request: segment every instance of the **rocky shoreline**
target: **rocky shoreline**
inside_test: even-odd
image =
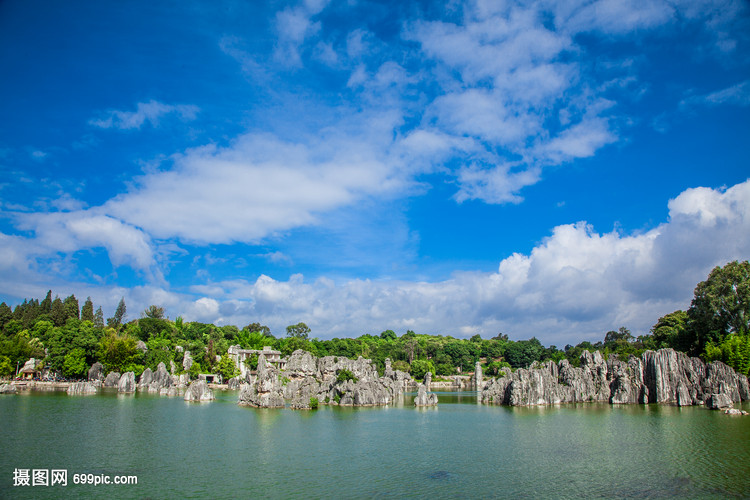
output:
[[[626,362],[611,356],[606,362],[598,351],[593,353],[586,351],[581,355],[581,367],[574,367],[566,359],[556,363],[549,361],[542,364],[536,363],[527,369],[519,369],[514,372],[506,368],[502,377],[485,382],[481,391],[481,403],[516,406],[528,406],[586,402],[607,402],[613,404],[637,404],[660,403],[682,406],[699,405],[721,400],[721,408],[725,408],[736,402],[750,400],[750,385],[746,376],[736,373],[732,368],[718,361],[706,364],[698,358],[690,358],[686,354],[669,349],[663,349],[656,351],[646,351],[641,358],[631,356]]]
[[[642,404],[657,403],[681,406],[702,405],[712,409],[721,409],[730,414],[747,414],[734,408],[734,403],[750,400],[750,381],[719,360],[709,364],[668,348],[656,351],[646,351],[640,358],[632,356],[625,362],[612,355],[605,361],[599,352],[583,351],[578,368],[568,361],[535,363],[528,368],[514,371],[504,367],[501,377],[484,380],[479,362],[472,377],[462,376],[478,394],[479,402],[487,405],[532,406],[590,402],[617,404]],[[238,405],[262,408],[312,409],[320,405],[355,406],[384,406],[400,401],[406,390],[417,390],[413,405],[420,407],[438,405],[438,396],[430,391],[436,387],[429,372],[422,383],[418,383],[407,373],[392,369],[391,362],[387,358],[384,374],[380,376],[374,363],[361,357],[356,360],[331,356],[317,358],[307,351],[297,350],[285,359],[284,370],[266,361],[264,354],[259,355],[257,372],[228,380],[226,385],[207,384],[205,380],[189,381],[187,375],[170,374],[162,362],[155,371],[146,368],[137,381],[133,372],[103,374],[103,367],[97,363],[90,368],[88,381],[69,383],[29,381],[0,384],[0,394],[17,394],[19,390],[30,389],[66,390],[69,395],[95,394],[107,387],[125,395],[141,391],[167,396],[181,396],[187,401],[200,402],[215,400],[213,390],[217,388],[239,390]]]

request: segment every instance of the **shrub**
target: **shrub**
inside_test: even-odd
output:
[[[311,397],[309,402],[311,410],[312,409],[318,409],[318,405],[319,405],[318,399],[314,397]]]
[[[348,380],[354,381],[352,382],[357,384],[358,379],[350,370],[346,369],[340,369],[337,373],[337,382],[342,383]]]

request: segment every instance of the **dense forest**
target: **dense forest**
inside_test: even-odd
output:
[[[349,338],[317,340],[305,323],[290,324],[283,336],[275,336],[267,326],[252,323],[242,328],[167,319],[163,308],[154,304],[138,314],[139,318],[128,321],[125,301],[121,300],[113,315],[105,320],[101,307],[95,309],[90,297],[80,306],[74,294],[62,299],[49,292],[43,300],[28,299],[12,308],[0,302],[0,377],[13,376],[28,358],[42,359],[43,365],[67,378],[83,378],[93,363],[100,361],[107,371],[134,371],[138,376],[146,368],[156,369],[157,363],[174,360],[179,368],[185,351],[190,351],[195,361],[190,371],[193,376],[199,373],[222,373],[226,378],[235,375],[236,369],[226,353],[231,344],[254,350],[269,346],[287,355],[297,349],[304,349],[318,356],[370,357],[382,371],[386,357],[392,359],[394,368],[410,372],[414,378],[422,378],[428,370],[441,377],[474,370],[475,362],[480,361],[487,376],[497,375],[504,365],[516,369],[538,361],[567,359],[577,367],[583,350],[600,350],[605,357],[613,353],[625,360],[630,355],[638,356],[647,349],[673,348],[708,361],[721,360],[747,376],[750,366],[750,261],[734,262],[713,269],[706,280],[697,285],[690,308],[686,311],[678,310],[659,318],[648,334],[635,337],[624,327],[604,333],[603,340],[595,343],[583,342],[575,346],[544,346],[536,339],[512,341],[503,333],[486,340],[477,335],[469,339],[406,332],[400,336],[391,330]]]

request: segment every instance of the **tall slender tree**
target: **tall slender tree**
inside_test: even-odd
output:
[[[93,303],[90,296],[88,296],[81,310],[81,320],[94,322],[94,312]]]

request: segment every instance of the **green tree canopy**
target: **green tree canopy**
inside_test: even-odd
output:
[[[310,329],[305,323],[301,322],[294,325],[290,325],[286,327],[287,337],[294,337],[303,339],[307,340],[310,332],[312,331]]]
[[[735,261],[727,264],[723,267],[716,267],[712,270],[707,279],[697,285],[692,303],[688,313],[693,336],[690,352],[694,355],[702,353],[706,344],[710,342],[718,345],[728,333],[747,334],[750,317],[750,262],[746,261],[742,262]]]

